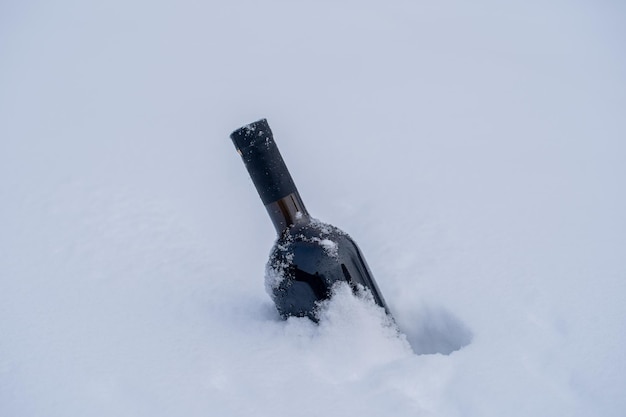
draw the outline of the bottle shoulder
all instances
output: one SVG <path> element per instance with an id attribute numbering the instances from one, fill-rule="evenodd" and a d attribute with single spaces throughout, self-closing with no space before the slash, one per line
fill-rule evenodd
<path id="1" fill-rule="evenodd" d="M 337 255 L 340 246 L 343 246 L 349 243 L 354 246 L 354 242 L 348 234 L 342 230 L 332 225 L 320 221 L 316 219 L 310 218 L 296 223 L 287 228 L 277 239 L 273 249 L 283 250 L 297 246 L 316 246 L 322 248 L 330 255 Z"/>
<path id="2" fill-rule="evenodd" d="M 286 264 L 295 265 L 306 270 L 319 271 L 337 268 L 338 265 L 354 262 L 354 259 L 361 258 L 360 250 L 351 237 L 339 228 L 317 220 L 295 224 L 288 229 L 276 240 L 270 255 L 270 264 Z"/>

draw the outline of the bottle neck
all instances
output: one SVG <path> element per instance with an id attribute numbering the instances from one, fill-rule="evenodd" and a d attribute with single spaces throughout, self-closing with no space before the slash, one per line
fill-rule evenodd
<path id="1" fill-rule="evenodd" d="M 261 199 L 266 208 L 278 234 L 298 221 L 310 219 L 308 213 L 300 197 L 296 187 L 273 138 L 272 132 L 265 118 L 236 130 L 231 134 L 231 138 L 247 169 Z"/>
<path id="2" fill-rule="evenodd" d="M 298 192 L 297 191 L 284 197 L 265 205 L 267 211 L 277 232 L 279 235 L 286 229 L 297 222 L 302 221 L 308 221 L 310 217 L 304 205 Z"/>

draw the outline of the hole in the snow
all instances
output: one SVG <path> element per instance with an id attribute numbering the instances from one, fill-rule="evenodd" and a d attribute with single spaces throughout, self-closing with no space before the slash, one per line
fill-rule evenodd
<path id="1" fill-rule="evenodd" d="M 473 338 L 473 334 L 469 328 L 458 318 L 453 314 L 442 307 L 424 306 L 418 309 L 396 318 L 397 323 L 405 335 L 413 350 L 417 354 L 436 354 L 436 353 L 448 355 L 470 344 Z"/>

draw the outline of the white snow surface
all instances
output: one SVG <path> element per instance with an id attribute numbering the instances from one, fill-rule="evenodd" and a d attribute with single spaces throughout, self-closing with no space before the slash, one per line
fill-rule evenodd
<path id="1" fill-rule="evenodd" d="M 0 412 L 0 416 L 388 416 L 624 416 L 626 412 L 626 53 L 625 4 L 617 1 L 459 1 L 217 2 L 79 1 L 63 0 L 52 2 L 0 2 Z M 232 130 L 265 116 L 311 214 L 345 230 L 358 242 L 404 335 L 398 335 L 378 308 L 340 288 L 317 326 L 306 319 L 280 320 L 264 288 L 264 266 L 275 235 L 271 224 L 228 135 Z"/>

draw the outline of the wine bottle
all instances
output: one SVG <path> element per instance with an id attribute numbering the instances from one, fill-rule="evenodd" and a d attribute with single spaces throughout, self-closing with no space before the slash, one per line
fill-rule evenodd
<path id="1" fill-rule="evenodd" d="M 306 317 L 318 322 L 317 314 L 319 303 L 332 295 L 333 286 L 340 282 L 347 282 L 355 292 L 369 291 L 374 301 L 389 314 L 388 308 L 359 248 L 349 235 L 335 227 L 312 218 L 305 207 L 292 178 L 283 160 L 266 119 L 262 119 L 232 132 L 231 138 L 242 159 L 275 227 L 278 237 L 270 253 L 270 257 L 266 267 L 266 288 L 273 300 L 280 315 L 284 318 L 291 316 Z"/>

